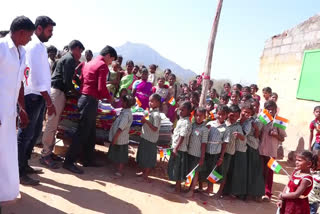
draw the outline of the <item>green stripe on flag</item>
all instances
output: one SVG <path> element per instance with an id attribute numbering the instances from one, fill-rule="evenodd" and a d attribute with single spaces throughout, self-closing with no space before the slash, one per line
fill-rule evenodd
<path id="1" fill-rule="evenodd" d="M 284 130 L 286 129 L 286 126 L 276 123 L 274 123 L 273 126 L 276 127 L 277 127 Z"/>
<path id="2" fill-rule="evenodd" d="M 224 177 L 218 173 L 219 172 L 213 171 L 212 173 L 217 179 L 218 177 L 218 180 L 222 179 Z"/>
<path id="3" fill-rule="evenodd" d="M 259 118 L 261 122 L 265 125 L 269 124 L 268 123 L 262 115 L 260 115 Z"/>
<path id="4" fill-rule="evenodd" d="M 283 167 L 279 164 L 277 164 L 276 168 L 273 170 L 277 173 L 279 173 L 282 168 Z"/>
<path id="5" fill-rule="evenodd" d="M 171 150 L 169 149 L 168 148 L 166 152 L 169 157 L 171 154 Z"/>

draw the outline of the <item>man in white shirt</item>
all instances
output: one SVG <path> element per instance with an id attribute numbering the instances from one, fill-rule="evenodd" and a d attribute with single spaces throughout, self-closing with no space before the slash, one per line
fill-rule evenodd
<path id="1" fill-rule="evenodd" d="M 52 37 L 53 27 L 57 24 L 46 16 L 38 16 L 35 23 L 36 30 L 31 42 L 26 47 L 26 62 L 30 69 L 30 75 L 25 77 L 24 83 L 25 89 L 25 98 L 26 110 L 28 114 L 30 122 L 26 128 L 19 128 L 18 133 L 18 149 L 19 161 L 20 183 L 26 185 L 38 185 L 39 181 L 28 176 L 28 174 L 36 174 L 42 171 L 33 169 L 28 165 L 28 161 L 31 157 L 33 148 L 41 132 L 45 109 L 46 105 L 49 117 L 55 115 L 56 111 L 51 99 L 49 95 L 51 87 L 51 73 L 48 58 L 47 49 L 43 43 L 48 41 Z"/>
<path id="2" fill-rule="evenodd" d="M 28 119 L 25 109 L 24 102 L 24 90 L 22 82 L 24 74 L 26 70 L 25 57 L 25 51 L 22 46 L 26 45 L 30 40 L 35 28 L 35 26 L 29 18 L 21 16 L 14 19 L 10 28 L 10 33 L 4 38 L 0 38 L 0 98 L 1 102 L 0 115 L 0 203 L 2 202 L 14 200 L 19 194 L 19 177 L 18 162 L 16 125 L 17 107 L 17 100 L 19 105 L 20 126 L 24 127 L 27 125 Z"/>

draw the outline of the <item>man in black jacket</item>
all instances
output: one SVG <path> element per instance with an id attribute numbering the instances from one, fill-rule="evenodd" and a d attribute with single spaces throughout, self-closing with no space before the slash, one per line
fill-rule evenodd
<path id="1" fill-rule="evenodd" d="M 40 163 L 50 168 L 58 168 L 59 166 L 56 161 L 63 161 L 53 153 L 53 149 L 55 144 L 55 136 L 61 114 L 65 106 L 66 100 L 66 93 L 72 90 L 74 90 L 74 86 L 72 82 L 76 67 L 79 62 L 82 53 L 85 48 L 81 42 L 77 40 L 72 40 L 69 45 L 69 50 L 57 63 L 57 65 L 52 75 L 51 84 L 51 98 L 53 103 L 56 108 L 56 115 L 48 118 L 44 132 L 42 137 L 43 149 L 41 154 Z"/>

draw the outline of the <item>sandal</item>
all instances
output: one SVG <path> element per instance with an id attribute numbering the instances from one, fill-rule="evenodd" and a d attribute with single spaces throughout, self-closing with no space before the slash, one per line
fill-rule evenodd
<path id="1" fill-rule="evenodd" d="M 58 169 L 60 167 L 59 164 L 54 161 L 51 157 L 52 156 L 49 156 L 45 157 L 41 157 L 39 160 L 39 162 L 43 165 L 47 166 L 49 168 L 54 169 Z"/>

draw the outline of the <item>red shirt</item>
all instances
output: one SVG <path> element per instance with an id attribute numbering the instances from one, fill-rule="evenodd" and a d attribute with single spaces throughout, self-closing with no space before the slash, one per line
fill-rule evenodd
<path id="1" fill-rule="evenodd" d="M 319 121 L 316 119 L 312 121 L 310 125 L 310 130 L 316 130 L 316 138 L 315 142 L 318 143 L 320 143 L 320 121 Z"/>
<path id="2" fill-rule="evenodd" d="M 102 56 L 99 56 L 94 59 L 88 63 L 86 63 L 82 69 L 81 79 L 82 85 L 81 89 L 81 93 L 87 95 L 94 97 L 97 99 L 103 99 L 105 98 L 110 99 L 111 97 L 108 90 L 106 86 L 106 82 L 107 76 L 109 72 L 108 66 L 106 65 Z"/>

